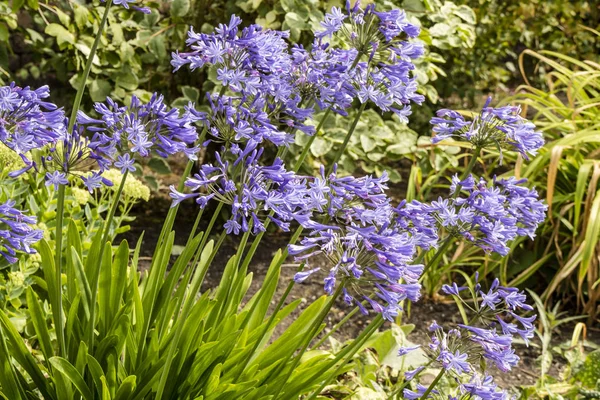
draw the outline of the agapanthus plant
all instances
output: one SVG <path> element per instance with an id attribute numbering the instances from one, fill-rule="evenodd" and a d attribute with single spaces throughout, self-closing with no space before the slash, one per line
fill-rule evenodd
<path id="1" fill-rule="evenodd" d="M 17 253 L 21 252 L 34 255 L 35 251 L 31 246 L 43 238 L 43 231 L 34 228 L 37 221 L 35 217 L 27 215 L 22 211 L 15 208 L 16 202 L 13 200 L 9 200 L 0 205 L 0 254 L 4 259 L 10 263 L 14 263 L 18 260 Z"/>
<path id="2" fill-rule="evenodd" d="M 544 140 L 541 132 L 537 131 L 535 125 L 520 115 L 522 109 L 518 106 L 490 107 L 491 99 L 489 97 L 480 113 L 469 120 L 456 111 L 445 109 L 439 110 L 436 117 L 431 119 L 433 130 L 436 134 L 432 140 L 434 144 L 446 139 L 451 138 L 472 143 L 475 147 L 480 149 L 488 147 L 513 150 L 519 153 L 526 159 L 537 154 L 538 149 L 544 145 Z"/>
<path id="3" fill-rule="evenodd" d="M 438 227 L 443 227 L 449 234 L 459 236 L 489 252 L 491 251 L 504 255 L 508 254 L 510 243 L 520 236 L 525 236 L 533 239 L 538 225 L 544 221 L 547 207 L 540 199 L 537 192 L 524 186 L 526 179 L 518 180 L 514 177 L 507 179 L 493 179 L 490 183 L 481 177 L 478 181 L 471 175 L 462 181 L 455 175 L 452 179 L 451 198 L 441 198 L 430 203 L 423 203 L 416 201 L 403 205 L 401 212 L 403 224 L 409 223 L 424 237 L 425 248 L 428 249 Z"/>
<path id="4" fill-rule="evenodd" d="M 135 170 L 135 156 L 147 157 L 154 153 L 164 157 L 178 153 L 184 153 L 192 160 L 196 158 L 198 147 L 194 146 L 198 136 L 197 130 L 193 123 L 195 119 L 188 111 L 181 115 L 178 109 L 169 109 L 164 103 L 164 96 L 153 94 L 149 102 L 145 103 L 133 95 L 129 106 L 122 106 L 108 97 L 105 103 L 96 103 L 94 108 L 102 119 L 97 119 L 89 117 L 82 112 L 78 113 L 78 123 L 94 134 L 89 146 L 93 151 L 102 171 L 107 169 L 113 164 L 123 172 Z"/>
<path id="5" fill-rule="evenodd" d="M 29 152 L 56 141 L 64 130 L 64 112 L 54 104 L 45 100 L 49 97 L 50 93 L 48 86 L 43 86 L 37 89 L 22 88 L 13 83 L 8 86 L 0 87 L 0 139 L 2 143 L 23 157 Z"/>
<path id="6" fill-rule="evenodd" d="M 224 226 L 228 234 L 246 232 L 250 229 L 256 234 L 265 230 L 264 222 L 266 217 L 284 231 L 289 231 L 290 221 L 300 217 L 306 207 L 304 200 L 306 191 L 304 182 L 292 172 L 286 170 L 282 160 L 278 158 L 270 165 L 261 165 L 263 149 L 251 148 L 249 153 L 235 145 L 232 152 L 215 152 L 215 164 L 203 164 L 198 173 L 186 180 L 185 186 L 191 189 L 191 193 L 185 194 L 178 191 L 172 185 L 171 192 L 174 206 L 186 199 L 194 198 L 202 209 L 212 200 L 231 206 L 231 216 Z"/>
<path id="7" fill-rule="evenodd" d="M 353 6 L 347 1 L 345 14 L 335 6 L 322 23 L 323 30 L 314 35 L 322 40 L 329 38 L 333 44 L 338 42 L 356 50 L 356 63 L 349 73 L 353 88 L 351 95 L 364 103 L 370 101 L 383 111 L 393 111 L 405 122 L 410 114 L 410 103 L 415 102 L 420 104 L 425 97 L 417 93 L 417 82 L 411 71 L 415 68 L 412 60 L 422 56 L 424 52 L 422 43 L 408 40 L 419 36 L 420 28 L 408 21 L 404 11 L 396 9 L 385 12 L 377 12 L 374 4 L 368 4 L 363 11 L 358 1 Z"/>
<path id="8" fill-rule="evenodd" d="M 513 346 L 515 335 L 527 343 L 533 336 L 535 315 L 528 317 L 521 315 L 534 309 L 526 303 L 526 295 L 516 288 L 501 286 L 496 278 L 487 292 L 483 290 L 481 284 L 476 283 L 474 287 L 460 287 L 455 283 L 443 286 L 442 290 L 445 294 L 453 296 L 468 312 L 470 320 L 447 331 L 434 321 L 429 328 L 431 335 L 431 343 L 423 348 L 429 359 L 441 368 L 438 376 L 447 375 L 458 384 L 458 393 L 462 395 L 468 394 L 486 399 L 503 399 L 508 398 L 506 393 L 498 389 L 489 375 L 492 366 L 503 372 L 508 372 L 518 364 L 519 358 L 515 353 Z M 418 384 L 415 391 L 406 388 L 404 393 L 407 398 L 415 398 L 423 396 L 427 393 L 440 394 Z M 411 380 L 424 369 L 420 368 L 406 374 L 406 379 Z M 419 346 L 408 348 L 401 348 L 399 354 L 403 355 Z M 468 292 L 469 301 L 462 297 Z"/>
<path id="9" fill-rule="evenodd" d="M 413 265 L 412 260 L 415 253 L 414 240 L 408 231 L 399 228 L 394 222 L 393 210 L 385 193 L 387 177 L 375 178 L 368 176 L 363 178 L 345 177 L 338 177 L 335 171 L 328 176 L 322 169 L 320 177 L 316 177 L 310 186 L 306 203 L 312 205 L 314 211 L 327 215 L 328 224 L 311 227 L 310 233 L 302 239 L 299 245 L 289 245 L 289 251 L 297 260 L 305 262 L 318 255 L 324 256 L 329 270 L 324 280 L 326 293 L 332 294 L 336 286 L 343 285 L 343 299 L 350 305 L 356 304 L 365 315 L 369 311 L 360 303 L 366 301 L 375 312 L 383 314 L 386 319 L 393 320 L 400 310 L 400 303 L 405 299 L 416 301 L 420 296 L 420 286 L 418 280 L 423 270 L 423 265 Z M 295 280 L 300 283 L 321 269 L 307 265 L 305 271 L 296 274 Z"/>

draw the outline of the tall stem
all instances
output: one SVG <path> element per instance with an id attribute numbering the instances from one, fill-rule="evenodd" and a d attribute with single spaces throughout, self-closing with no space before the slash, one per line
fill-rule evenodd
<path id="1" fill-rule="evenodd" d="M 461 181 L 462 180 L 466 179 L 473 169 L 476 164 L 478 158 L 481 151 L 481 147 L 477 146 L 474 151 L 473 156 L 470 161 L 466 168 L 461 177 Z"/>
<path id="2" fill-rule="evenodd" d="M 422 396 L 421 395 L 420 399 L 423 400 L 427 399 L 432 390 L 433 390 L 440 380 L 444 374 L 446 369 L 442 368 L 439 373 L 434 380 L 429 386 Z"/>
<path id="3" fill-rule="evenodd" d="M 355 118 L 352 123 L 350 128 L 341 146 L 338 150 L 328 170 L 328 174 L 331 173 L 335 165 L 339 160 L 343 154 L 353 134 L 362 114 L 368 102 L 364 102 L 359 109 Z"/>
<path id="4" fill-rule="evenodd" d="M 66 351 L 63 325 L 62 292 L 62 249 L 63 229 L 64 205 L 66 190 L 65 185 L 59 185 L 58 191 L 56 225 L 56 252 L 55 256 L 57 301 L 57 310 L 54 310 L 56 317 L 55 324 L 59 353 L 62 357 L 66 357 Z M 91 69 L 92 63 L 106 23 L 111 5 L 113 0 L 108 0 L 105 9 L 97 34 L 87 59 L 84 69 L 81 81 L 78 88 L 72 108 L 71 117 L 69 120 L 68 132 L 71 132 L 74 126 L 81 102 L 85 89 L 87 78 Z"/>
<path id="5" fill-rule="evenodd" d="M 302 152 L 294 167 L 294 172 L 298 172 L 300 168 L 303 164 L 313 143 L 322 127 L 328 118 L 331 112 L 331 108 L 328 108 L 325 112 L 318 125 L 315 130 L 314 135 L 310 137 L 307 143 L 306 143 Z"/>
<path id="6" fill-rule="evenodd" d="M 66 186 L 60 183 L 58 191 L 56 218 L 56 242 L 55 257 L 56 287 L 57 293 L 55 293 L 56 299 L 57 309 L 52 311 L 55 313 L 55 327 L 57 338 L 59 354 L 64 358 L 66 355 L 66 351 L 64 331 L 64 318 L 62 304 L 62 250 L 63 228 L 64 206 Z"/>
<path id="7" fill-rule="evenodd" d="M 440 258 L 448 249 L 451 244 L 451 236 L 448 236 L 443 242 L 441 246 L 437 249 L 433 257 L 425 267 L 424 272 Z M 467 178 L 472 171 L 476 164 L 481 148 L 477 146 L 474 151 L 473 156 L 470 161 L 460 178 L 461 181 Z M 417 258 L 414 263 L 418 264 L 423 261 L 424 257 L 427 252 L 423 251 Z M 457 197 L 461 189 L 461 185 L 457 185 L 453 198 Z"/>
<path id="8" fill-rule="evenodd" d="M 104 13 L 101 21 L 94 41 L 86 62 L 83 73 L 73 105 L 70 119 L 69 121 L 68 132 L 71 132 L 75 123 L 83 95 L 85 91 L 86 83 L 98 46 L 102 36 L 102 33 L 106 24 L 110 8 L 112 4 L 112 0 L 107 0 Z"/>

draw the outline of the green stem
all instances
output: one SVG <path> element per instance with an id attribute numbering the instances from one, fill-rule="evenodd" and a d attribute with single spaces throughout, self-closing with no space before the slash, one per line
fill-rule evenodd
<path id="1" fill-rule="evenodd" d="M 337 163 L 340 159 L 344 152 L 354 132 L 356 127 L 367 104 L 367 102 L 363 103 L 358 111 L 356 116 L 352 123 L 346 136 L 341 146 L 338 150 L 328 170 L 328 174 L 330 174 Z"/>
<path id="2" fill-rule="evenodd" d="M 110 8 L 112 4 L 112 0 L 107 0 L 104 13 L 101 21 L 94 41 L 86 62 L 83 73 L 76 96 L 74 101 L 68 128 L 68 132 L 71 132 L 75 123 L 85 88 L 87 79 L 89 75 L 95 54 L 102 36 L 102 33 L 106 24 Z"/>
<path id="3" fill-rule="evenodd" d="M 57 288 L 57 301 L 58 309 L 54 310 L 56 313 L 56 330 L 59 353 L 62 357 L 66 356 L 65 342 L 63 324 L 62 295 L 62 245 L 64 208 L 65 192 L 66 190 L 64 185 L 59 185 L 58 191 L 56 239 L 56 258 Z M 112 0 L 108 0 L 105 9 L 98 31 L 85 65 L 82 77 L 74 101 L 68 128 L 68 132 L 71 132 L 75 123 L 85 89 L 87 78 L 89 75 L 94 57 L 96 53 L 108 16 L 110 8 L 112 4 Z"/>
<path id="4" fill-rule="evenodd" d="M 325 341 L 329 337 L 334 333 L 342 326 L 354 315 L 360 310 L 359 307 L 356 307 L 349 313 L 339 322 L 326 334 L 313 346 L 312 345 L 312 349 L 316 349 L 320 347 Z M 365 299 L 362 303 L 362 304 L 366 306 L 367 302 Z"/>
<path id="5" fill-rule="evenodd" d="M 55 327 L 57 338 L 59 354 L 64 358 L 66 357 L 66 351 L 64 331 L 64 318 L 62 306 L 62 252 L 63 230 L 64 205 L 66 189 L 65 185 L 59 184 L 58 193 L 56 217 L 56 244 L 55 255 L 56 289 L 57 293 L 55 293 L 56 299 L 57 309 L 52 311 L 55 313 Z"/>
<path id="6" fill-rule="evenodd" d="M 468 176 L 472 171 L 477 162 L 478 157 L 481 150 L 481 147 L 476 147 L 474 151 L 473 156 L 470 161 L 466 168 L 461 177 L 461 181 L 467 178 Z M 458 189 L 457 187 L 457 193 L 459 190 Z"/>
<path id="7" fill-rule="evenodd" d="M 452 236 L 448 236 L 443 242 L 442 246 L 438 248 L 433 257 L 424 268 L 424 272 L 428 270 L 448 249 L 452 242 Z M 477 162 L 478 156 L 481 150 L 481 147 L 476 147 L 473 156 L 470 161 L 460 178 L 461 181 L 467 178 L 472 171 Z M 424 251 L 415 259 L 414 264 L 418 264 L 422 262 L 427 252 Z M 457 185 L 453 198 L 456 198 L 460 192 L 461 186 Z"/>
<path id="8" fill-rule="evenodd" d="M 304 146 L 304 148 L 301 154 L 294 167 L 294 172 L 298 172 L 300 168 L 304 162 L 313 143 L 322 127 L 329 116 L 331 112 L 331 108 L 328 108 L 325 112 L 318 125 L 316 128 L 314 135 L 310 136 L 309 140 Z"/>
<path id="9" fill-rule="evenodd" d="M 439 247 L 435 253 L 432 259 L 425 265 L 424 269 L 424 273 L 436 263 L 443 255 L 448 249 L 452 243 L 452 239 L 451 241 L 452 236 L 447 236 L 442 243 L 442 246 Z"/>
<path id="10" fill-rule="evenodd" d="M 393 390 L 389 397 L 388 396 L 387 400 L 391 400 L 398 394 L 403 391 L 414 378 L 420 375 L 421 372 L 431 365 L 432 361 L 430 361 L 424 366 L 425 368 L 419 372 L 410 380 L 405 380 L 402 385 L 397 388 Z"/>
<path id="11" fill-rule="evenodd" d="M 203 215 L 204 208 L 201 208 L 198 212 L 196 219 L 192 228 L 189 235 L 188 239 L 186 243 L 186 247 L 189 245 L 195 236 L 195 232 L 196 232 Z"/>
<path id="12" fill-rule="evenodd" d="M 156 251 L 157 251 L 164 240 L 168 232 L 170 232 L 173 226 L 177 212 L 178 212 L 179 204 L 170 208 L 163 224 L 155 249 L 155 253 L 152 258 L 154 260 L 156 255 Z M 185 186 L 185 182 L 187 178 L 190 174 L 195 162 L 191 160 L 189 160 L 183 173 L 178 184 L 177 189 L 180 192 L 184 190 Z M 202 144 L 207 132 L 206 126 L 202 131 L 197 142 L 197 143 Z M 225 93 L 227 86 L 223 86 L 219 93 L 219 99 Z M 205 237 L 208 237 L 208 233 Z"/>
<path id="13" fill-rule="evenodd" d="M 207 228 L 203 236 L 202 241 L 199 248 L 203 249 L 207 242 L 209 237 L 217 218 L 219 217 L 223 204 L 222 202 L 219 202 L 216 209 L 215 210 Z"/>
<path id="14" fill-rule="evenodd" d="M 109 240 L 111 224 L 119 204 L 120 198 L 129 172 L 127 169 L 122 177 L 119 187 L 115 193 L 111 207 L 104 223 L 102 239 L 100 246 L 100 250 L 93 273 L 92 279 L 90 283 L 91 288 L 90 317 L 89 323 L 87 329 L 87 343 L 91 352 L 93 350 L 95 323 L 96 300 L 100 273 L 102 266 L 104 251 Z"/>
<path id="15" fill-rule="evenodd" d="M 277 389 L 272 399 L 277 399 L 289 379 L 309 346 L 311 341 L 317 333 L 322 323 L 335 303 L 336 300 L 342 292 L 345 282 L 343 281 L 339 285 L 327 304 L 323 309 L 310 327 L 303 346 L 299 353 L 295 358 L 285 377 Z M 292 353 L 281 365 L 278 372 L 286 366 L 287 362 L 292 355 Z"/>
<path id="16" fill-rule="evenodd" d="M 420 399 L 423 400 L 427 399 L 428 396 L 438 383 L 444 374 L 445 370 L 446 369 L 442 368 L 439 373 L 434 380 L 429 386 Z"/>
<path id="17" fill-rule="evenodd" d="M 335 359 L 331 364 L 332 367 L 344 356 L 344 361 L 323 381 L 320 387 L 309 396 L 306 400 L 311 400 L 320 394 L 332 378 L 338 376 L 345 365 L 373 334 L 384 322 L 383 316 L 379 313 L 367 328 L 365 328 L 349 347 L 350 350 L 343 352 L 341 357 Z"/>

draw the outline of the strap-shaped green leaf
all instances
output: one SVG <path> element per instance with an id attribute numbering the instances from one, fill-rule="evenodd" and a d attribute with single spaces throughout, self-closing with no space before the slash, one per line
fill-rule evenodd
<path id="1" fill-rule="evenodd" d="M 53 367 L 67 377 L 79 392 L 85 400 L 93 400 L 92 394 L 90 390 L 83 379 L 83 378 L 76 368 L 65 359 L 60 357 L 53 357 L 49 359 L 49 360 Z"/>
<path id="2" fill-rule="evenodd" d="M 34 382 L 37 388 L 46 399 L 56 399 L 56 395 L 49 384 L 45 374 L 40 368 L 40 366 L 23 341 L 18 331 L 15 329 L 10 320 L 2 310 L 0 310 L 0 318 L 1 328 L 9 343 L 8 352 L 16 361 L 29 375 Z"/>
<path id="3" fill-rule="evenodd" d="M 26 298 L 32 323 L 43 354 L 46 360 L 54 355 L 50 336 L 42 308 L 40 304 L 40 301 L 31 287 L 28 287 L 26 291 Z"/>

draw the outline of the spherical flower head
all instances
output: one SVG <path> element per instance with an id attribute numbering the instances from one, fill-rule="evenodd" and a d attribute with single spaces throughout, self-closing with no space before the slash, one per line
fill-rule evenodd
<path id="1" fill-rule="evenodd" d="M 20 155 L 24 155 L 32 150 L 41 148 L 50 143 L 56 141 L 64 127 L 64 112 L 51 103 L 44 100 L 49 97 L 49 90 L 47 86 L 43 86 L 37 89 L 33 90 L 28 87 L 20 88 L 14 82 L 7 86 L 0 87 L 0 140 L 4 145 Z"/>
<path id="2" fill-rule="evenodd" d="M 102 170 L 108 169 L 114 161 L 122 171 L 135 169 L 132 161 L 135 156 L 147 157 L 153 154 L 163 157 L 183 152 L 188 158 L 193 159 L 197 150 L 193 146 L 198 138 L 197 128 L 192 123 L 196 120 L 187 111 L 180 116 L 178 109 L 170 109 L 165 105 L 163 96 L 155 93 L 147 104 L 133 95 L 130 106 L 125 108 L 108 97 L 106 103 L 95 103 L 95 111 L 101 115 L 101 119 L 92 119 L 80 111 L 77 121 L 89 131 L 95 133 L 89 146 L 100 165 Z"/>
<path id="3" fill-rule="evenodd" d="M 408 122 L 411 102 L 422 103 L 425 97 L 417 92 L 418 88 L 416 77 L 410 74 L 415 67 L 412 61 L 424 54 L 423 44 L 415 40 L 408 40 L 419 35 L 419 28 L 407 21 L 404 11 L 396 9 L 386 12 L 376 12 L 373 3 L 362 10 L 357 3 L 354 7 L 346 7 L 348 17 L 335 8 L 328 14 L 322 24 L 325 29 L 316 33 L 317 38 L 321 40 L 334 35 L 337 39 L 331 43 L 340 42 L 353 50 L 351 65 L 343 64 L 346 70 L 341 82 L 347 82 L 336 89 L 343 93 L 358 99 L 363 103 L 370 102 L 385 112 L 394 111 L 403 122 Z M 344 25 L 343 20 L 349 21 Z"/>
<path id="4" fill-rule="evenodd" d="M 308 211 L 318 214 L 327 213 L 331 222 L 324 224 L 314 222 L 315 216 L 296 219 L 309 233 L 296 245 L 289 245 L 288 252 L 301 262 L 322 254 L 330 262 L 328 275 L 324 280 L 325 292 L 332 293 L 336 285 L 344 285 L 344 301 L 350 305 L 357 304 L 363 313 L 369 313 L 368 309 L 360 304 L 364 299 L 370 309 L 393 321 L 400 310 L 400 303 L 404 300 L 417 301 L 420 297 L 420 285 L 418 281 L 424 266 L 412 264 L 415 248 L 414 240 L 410 233 L 395 224 L 395 219 L 390 201 L 385 194 L 387 175 L 377 178 L 369 176 L 361 178 L 337 176 L 335 172 L 329 175 L 323 173 L 309 183 L 304 202 Z M 298 282 L 306 280 L 309 275 L 317 273 L 317 268 L 298 274 L 295 278 Z"/>
<path id="5" fill-rule="evenodd" d="M 455 195 L 449 199 L 440 198 L 428 204 L 416 202 L 404 205 L 404 219 L 415 219 L 417 229 L 423 232 L 443 227 L 452 234 L 463 238 L 488 252 L 495 252 L 503 256 L 508 254 L 510 243 L 521 236 L 535 237 L 535 232 L 539 224 L 545 220 L 547 206 L 540 200 L 537 191 L 525 187 L 526 180 L 508 179 L 493 179 L 489 182 L 483 179 L 476 179 L 472 175 L 461 181 L 456 175 L 452 180 L 451 193 Z M 407 216 L 409 212 L 414 214 L 410 217 Z"/>
<path id="6" fill-rule="evenodd" d="M 252 25 L 240 30 L 241 19 L 233 14 L 228 25 L 220 24 L 212 34 L 197 33 L 191 28 L 188 34 L 187 45 L 191 48 L 190 52 L 181 53 L 177 52 L 173 53 L 171 63 L 176 71 L 187 64 L 191 70 L 206 67 L 213 68 L 217 74 L 217 79 L 232 91 L 250 95 L 259 92 L 267 93 L 276 96 L 278 92 L 286 92 L 290 86 L 289 78 L 292 64 L 289 52 L 288 32 L 265 29 L 258 25 Z"/>
<path id="7" fill-rule="evenodd" d="M 489 106 L 492 98 L 489 98 L 480 113 L 470 120 L 466 120 L 462 115 L 454 111 L 445 109 L 439 110 L 436 117 L 432 118 L 430 122 L 433 126 L 433 130 L 436 134 L 432 140 L 433 144 L 449 138 L 469 142 L 478 148 L 507 149 L 518 152 L 527 160 L 531 156 L 535 156 L 544 143 L 543 135 L 536 128 L 534 124 L 521 116 L 521 107 L 507 106 L 494 108 Z M 502 161 L 502 153 L 500 161 Z"/>
<path id="8" fill-rule="evenodd" d="M 444 293 L 452 295 L 456 301 L 463 304 L 466 310 L 472 310 L 474 315 L 469 318 L 469 324 L 459 324 L 453 329 L 446 332 L 440 325 L 434 324 L 429 328 L 432 333 L 431 344 L 425 348 L 426 352 L 431 359 L 440 363 L 447 371 L 459 376 L 466 373 L 477 373 L 479 365 L 485 371 L 485 363 L 493 364 L 500 370 L 505 372 L 516 366 L 519 360 L 512 346 L 514 336 L 519 335 L 527 342 L 533 335 L 533 322 L 536 316 L 525 317 L 520 313 L 532 311 L 533 307 L 526 303 L 526 296 L 516 288 L 500 286 L 499 281 L 495 280 L 487 292 L 483 290 L 476 277 L 475 286 L 460 288 L 456 283 L 444 286 Z"/>
<path id="9" fill-rule="evenodd" d="M 18 261 L 17 253 L 21 252 L 34 255 L 35 251 L 32 247 L 38 241 L 43 238 L 43 231 L 34 228 L 36 221 L 35 217 L 26 215 L 21 211 L 15 208 L 16 202 L 13 200 L 9 200 L 0 205 L 0 255 L 9 263 L 14 263 Z"/>
<path id="10" fill-rule="evenodd" d="M 311 115 L 299 113 L 297 118 L 291 118 L 287 115 L 273 113 L 268 111 L 270 106 L 267 98 L 257 95 L 250 98 L 235 96 L 208 96 L 210 110 L 209 114 L 200 113 L 196 114 L 211 136 L 211 141 L 222 144 L 236 153 L 240 147 L 244 147 L 247 154 L 259 145 L 265 142 L 270 142 L 276 146 L 288 146 L 294 142 L 294 136 L 280 127 L 284 124 L 291 128 L 299 129 L 312 134 L 314 129 L 305 129 L 304 122 Z"/>
<path id="11" fill-rule="evenodd" d="M 102 164 L 102 160 L 90 146 L 89 140 L 85 135 L 83 127 L 75 125 L 69 133 L 67 130 L 68 120 L 65 119 L 63 126 L 56 141 L 52 142 L 41 148 L 33 150 L 26 155 L 20 156 L 24 160 L 25 168 L 10 172 L 8 176 L 15 177 L 29 170 L 33 170 L 45 176 L 47 186 L 53 186 L 56 190 L 59 185 L 68 185 L 70 177 L 83 182 L 91 192 L 95 189 L 110 183 L 102 179 L 101 174 L 87 175 L 89 170 Z"/>
<path id="12" fill-rule="evenodd" d="M 231 216 L 226 226 L 229 233 L 238 234 L 252 229 L 252 233 L 257 234 L 265 230 L 264 222 L 267 218 L 285 232 L 289 230 L 290 221 L 301 217 L 297 215 L 305 205 L 302 197 L 303 189 L 298 177 L 292 172 L 286 170 L 282 160 L 278 158 L 270 165 L 262 165 L 263 148 L 247 148 L 233 153 L 225 149 L 215 154 L 216 164 L 202 164 L 199 173 L 187 179 L 185 185 L 191 192 L 187 194 L 178 191 L 172 186 L 171 193 L 174 206 L 187 199 L 195 198 L 200 207 L 205 207 L 209 201 L 217 201 L 231 207 Z"/>

